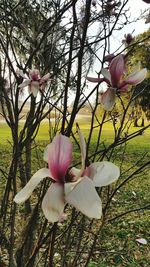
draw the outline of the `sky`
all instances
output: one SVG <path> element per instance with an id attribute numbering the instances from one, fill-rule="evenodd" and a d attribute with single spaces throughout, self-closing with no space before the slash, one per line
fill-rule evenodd
<path id="1" fill-rule="evenodd" d="M 140 0 L 129 0 L 128 4 L 126 5 L 130 7 L 130 10 L 132 18 L 138 18 L 141 13 L 141 11 L 143 11 L 149 8 L 150 10 L 150 4 L 146 4 L 144 1 Z M 126 28 L 130 30 L 131 28 L 135 30 L 135 34 L 138 34 L 146 30 L 150 27 L 150 24 L 145 24 L 145 19 L 142 19 L 137 22 L 130 25 L 127 25 Z M 148 12 L 145 13 L 148 14 Z"/>
<path id="2" fill-rule="evenodd" d="M 148 4 L 141 0 L 129 0 L 128 6 L 130 6 L 131 13 L 132 17 L 133 17 L 137 18 L 140 14 L 142 10 L 143 11 L 147 9 L 150 9 L 150 4 Z M 146 30 L 150 27 L 150 24 L 145 24 L 145 19 L 143 19 L 139 21 L 130 26 L 131 25 L 126 26 L 130 29 L 130 27 L 134 29 L 135 30 L 135 34 L 137 34 L 141 33 Z M 148 12 L 145 13 L 148 14 Z"/>
<path id="3" fill-rule="evenodd" d="M 124 34 L 130 33 L 134 32 L 133 33 L 134 36 L 139 34 L 149 29 L 150 25 L 150 23 L 146 24 L 145 23 L 145 18 L 139 20 L 134 23 L 129 24 L 124 27 L 121 31 L 116 33 L 116 35 L 113 34 L 114 40 L 120 42 L 120 40 L 122 40 L 124 36 Z M 141 16 L 139 15 L 145 10 L 149 8 L 150 10 L 150 4 L 146 4 L 144 1 L 140 0 L 129 0 L 128 5 L 127 3 L 127 7 L 131 8 L 130 9 L 129 14 L 130 14 L 130 18 L 128 19 L 133 20 L 137 18 Z M 147 11 L 145 15 L 149 13 Z"/>
<path id="4" fill-rule="evenodd" d="M 111 51 L 109 52 L 113 53 L 121 44 L 121 42 L 124 38 L 124 34 L 133 33 L 134 36 L 145 31 L 150 27 L 150 22 L 149 24 L 145 24 L 145 18 L 125 26 L 124 28 L 119 31 L 114 31 L 112 35 L 111 42 Z M 132 20 L 138 18 L 143 11 L 149 8 L 150 10 L 150 4 L 146 4 L 144 1 L 140 0 L 129 0 L 128 5 L 125 7 L 130 8 L 130 10 L 128 14 L 130 14 L 130 19 Z M 95 62 L 93 69 L 89 72 L 89 76 L 97 77 L 96 72 L 97 71 L 98 73 L 101 67 L 99 63 L 100 62 Z M 89 82 L 87 82 L 88 88 L 85 92 L 86 95 L 94 88 L 96 84 L 93 84 Z M 72 103 L 74 99 L 74 94 L 70 93 L 70 98 L 69 102 Z M 25 95 L 28 95 L 28 92 L 26 87 L 26 91 Z M 101 87 L 105 88 L 105 84 Z M 94 95 L 92 98 L 94 99 Z M 147 13 L 145 14 L 148 14 L 148 10 Z M 99 1 L 101 0 L 96 0 Z"/>
<path id="5" fill-rule="evenodd" d="M 140 0 L 129 0 L 128 4 L 126 5 L 125 10 L 129 10 L 126 13 L 130 22 L 132 21 L 136 21 L 126 25 L 121 29 L 119 30 L 114 30 L 110 39 L 110 53 L 114 53 L 117 48 L 122 44 L 122 40 L 124 39 L 124 35 L 130 33 L 134 35 L 132 36 L 135 36 L 145 31 L 150 27 L 150 23 L 146 24 L 145 25 L 146 14 L 148 14 L 148 10 L 145 14 L 145 17 L 139 20 L 136 19 L 139 18 L 140 18 L 141 13 L 142 13 L 149 8 L 150 10 L 150 4 L 146 4 L 144 1 Z M 94 26 L 93 29 L 92 28 L 91 33 L 92 35 L 92 31 L 96 31 L 96 27 L 98 28 L 97 26 Z M 123 22 L 125 22 L 124 17 L 120 20 Z M 115 26 L 119 28 L 118 24 Z"/>

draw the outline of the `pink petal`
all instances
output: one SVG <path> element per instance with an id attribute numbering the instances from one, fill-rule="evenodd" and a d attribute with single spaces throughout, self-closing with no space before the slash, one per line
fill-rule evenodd
<path id="1" fill-rule="evenodd" d="M 108 111 L 112 109 L 115 103 L 115 89 L 111 88 L 108 88 L 106 92 L 104 92 L 100 98 L 100 102 L 103 104 L 104 108 L 104 109 Z"/>
<path id="2" fill-rule="evenodd" d="M 56 181 L 59 181 L 64 182 L 65 176 L 68 169 L 70 165 L 72 158 L 72 144 L 71 140 L 67 137 L 63 135 L 60 134 L 54 138 L 51 144 L 49 145 L 48 150 L 48 163 L 50 171 L 53 177 Z"/>
<path id="3" fill-rule="evenodd" d="M 126 93 L 128 91 L 129 85 L 127 84 L 126 83 L 124 80 L 120 86 L 120 88 L 118 88 L 120 93 Z"/>
<path id="4" fill-rule="evenodd" d="M 56 183 L 52 183 L 45 195 L 42 202 L 42 208 L 45 216 L 49 222 L 56 222 L 60 220 L 61 220 L 62 216 L 64 215 L 63 212 L 65 204 L 64 201 L 64 188 L 62 184 Z"/>
<path id="5" fill-rule="evenodd" d="M 104 57 L 104 62 L 107 61 L 110 63 L 115 56 L 113 53 L 111 54 L 109 54 Z"/>
<path id="6" fill-rule="evenodd" d="M 98 78 L 86 77 L 87 80 L 94 83 L 99 83 L 104 81 L 104 78 Z"/>
<path id="7" fill-rule="evenodd" d="M 29 70 L 29 75 L 30 79 L 34 81 L 38 81 L 40 78 L 40 74 L 39 70 L 35 69 L 33 70 Z"/>
<path id="8" fill-rule="evenodd" d="M 126 80 L 125 81 L 127 84 L 136 85 L 142 82 L 146 77 L 147 73 L 147 69 L 145 68 L 139 71 L 136 71 L 130 74 Z"/>
<path id="9" fill-rule="evenodd" d="M 125 66 L 124 59 L 123 55 L 119 55 L 115 57 L 111 62 L 109 68 L 111 76 L 111 79 L 112 87 L 118 87 L 120 82 L 121 78 L 125 71 Z"/>
<path id="10" fill-rule="evenodd" d="M 43 76 L 40 80 L 40 84 L 44 83 L 48 81 L 50 77 L 50 73 L 47 73 L 47 74 Z"/>

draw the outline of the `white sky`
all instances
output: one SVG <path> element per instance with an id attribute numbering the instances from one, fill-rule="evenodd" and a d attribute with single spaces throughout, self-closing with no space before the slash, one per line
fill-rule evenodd
<path id="1" fill-rule="evenodd" d="M 120 32 L 118 31 L 117 30 L 116 35 L 113 34 L 114 39 L 118 41 L 118 45 L 120 42 L 120 40 L 124 39 L 124 34 L 131 33 L 133 32 L 133 36 L 137 35 L 145 31 L 150 27 L 150 23 L 146 24 L 145 23 L 145 18 L 142 19 L 134 23 L 126 25 Z M 146 4 L 144 1 L 140 0 L 130 0 L 127 5 L 130 9 L 129 14 L 131 14 L 130 19 L 131 20 L 133 20 L 139 17 L 142 12 L 147 9 L 150 8 L 150 4 Z M 148 14 L 148 12 L 145 13 Z"/>
<path id="2" fill-rule="evenodd" d="M 147 9 L 150 9 L 150 4 L 148 4 L 141 0 L 130 0 L 128 4 L 128 5 L 130 8 L 132 17 L 134 18 L 135 16 L 135 18 L 139 17 L 139 16 L 142 10 L 143 11 Z M 135 34 L 137 34 L 142 33 L 142 32 L 147 30 L 150 26 L 150 24 L 145 24 L 145 19 L 143 19 L 137 22 L 132 25 L 128 25 L 127 28 L 129 28 L 130 31 L 130 27 L 135 30 Z M 148 14 L 148 12 L 145 13 Z"/>
<path id="3" fill-rule="evenodd" d="M 124 34 L 132 33 L 133 31 L 133 36 L 137 35 L 145 31 L 149 28 L 150 24 L 145 24 L 145 18 L 144 18 L 134 23 L 130 24 L 125 26 L 124 28 L 119 31 L 114 31 L 111 38 L 111 53 L 115 52 L 115 51 L 122 43 L 123 38 L 124 40 Z M 147 4 L 141 0 L 129 0 L 128 4 L 126 6 L 126 10 L 129 6 L 130 7 L 130 11 L 129 12 L 130 16 L 130 20 L 133 20 L 139 17 L 141 13 L 142 12 L 147 9 L 149 8 L 150 10 L 150 4 Z M 101 67 L 99 63 L 100 62 L 95 62 L 93 69 L 89 74 L 89 76 L 97 77 L 96 72 L 97 71 L 98 73 Z M 87 81 L 88 89 L 88 93 L 94 88 L 96 84 L 95 84 L 88 82 Z M 74 95 L 71 91 L 70 93 L 70 97 L 69 101 L 71 104 L 74 99 Z M 28 95 L 27 88 L 25 91 L 25 95 Z M 103 86 L 104 89 L 105 87 L 105 85 L 101 85 Z M 148 14 L 148 11 L 145 13 Z M 91 98 L 94 99 L 94 96 Z M 96 29 L 95 27 L 94 30 Z"/>
<path id="4" fill-rule="evenodd" d="M 148 14 L 148 10 L 145 14 L 145 17 L 135 22 L 125 25 L 122 29 L 118 30 L 114 30 L 111 37 L 110 38 L 110 53 L 113 53 L 122 45 L 121 51 L 124 47 L 122 44 L 122 40 L 124 39 L 124 35 L 130 33 L 134 35 L 132 36 L 135 36 L 145 31 L 150 27 L 150 23 L 146 24 L 145 25 L 145 20 L 147 14 Z M 147 4 L 141 0 L 129 0 L 128 4 L 125 6 L 125 10 L 129 9 L 129 12 L 128 10 L 127 14 L 129 21 L 133 21 L 140 17 L 141 14 L 149 8 L 150 10 L 150 4 Z M 92 30 L 96 31 L 97 26 L 93 26 L 95 27 L 91 30 L 91 34 L 92 34 Z M 101 53 L 101 51 L 100 50 L 99 53 L 99 57 Z M 120 26 L 116 25 L 116 28 Z"/>

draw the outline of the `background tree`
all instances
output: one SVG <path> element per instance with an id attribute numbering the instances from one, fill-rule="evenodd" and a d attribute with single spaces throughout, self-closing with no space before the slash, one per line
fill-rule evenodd
<path id="1" fill-rule="evenodd" d="M 134 44 L 129 47 L 128 50 L 130 54 L 130 63 L 129 68 L 138 65 L 140 61 L 141 66 L 145 66 L 148 70 L 148 74 L 146 80 L 142 83 L 137 86 L 134 91 L 134 95 L 133 95 L 135 99 L 134 102 L 134 118 L 135 116 L 134 125 L 138 127 L 138 120 L 142 118 L 142 124 L 140 124 L 141 127 L 144 123 L 144 117 L 146 116 L 147 119 L 149 119 L 149 113 L 150 105 L 149 107 L 150 102 L 149 101 L 150 78 L 150 30 L 147 31 L 135 37 L 134 42 Z"/>

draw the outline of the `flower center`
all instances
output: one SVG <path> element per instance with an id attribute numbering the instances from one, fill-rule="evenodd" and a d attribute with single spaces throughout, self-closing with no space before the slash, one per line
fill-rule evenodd
<path id="1" fill-rule="evenodd" d="M 66 183 L 69 182 L 74 182 L 77 180 L 75 178 L 77 177 L 70 171 L 72 170 L 67 170 L 65 177 L 65 181 Z"/>

